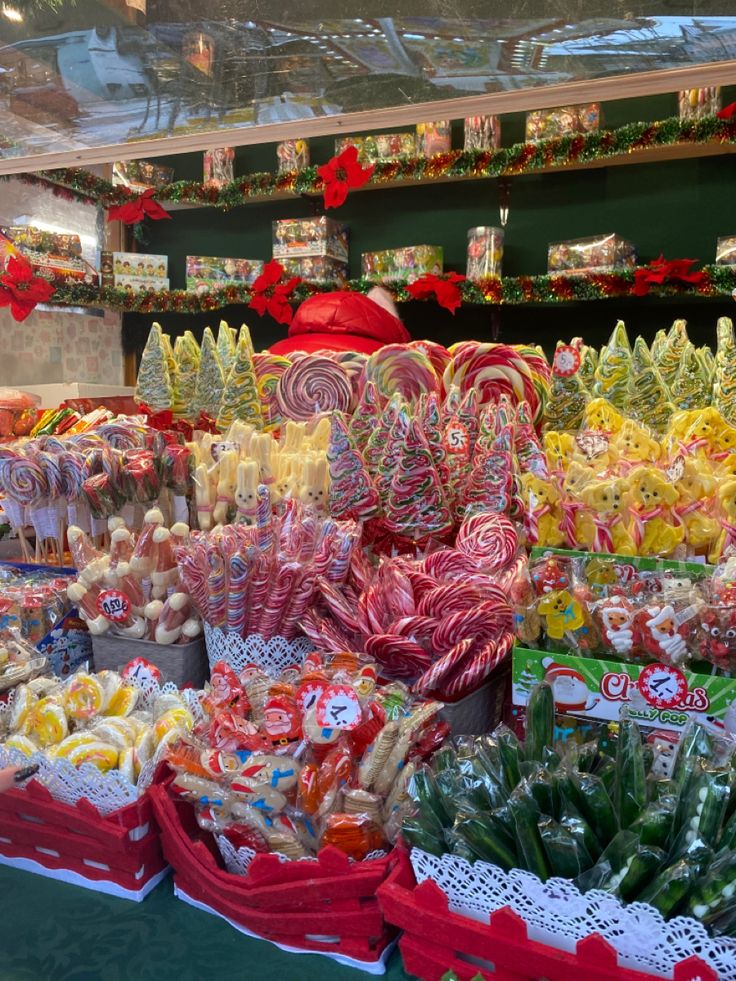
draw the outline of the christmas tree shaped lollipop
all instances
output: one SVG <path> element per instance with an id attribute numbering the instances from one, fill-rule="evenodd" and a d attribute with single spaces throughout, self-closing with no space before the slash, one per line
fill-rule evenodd
<path id="1" fill-rule="evenodd" d="M 363 450 L 376 427 L 381 413 L 381 407 L 377 387 L 373 381 L 368 380 L 364 387 L 358 404 L 350 421 L 350 434 L 358 449 Z"/>
<path id="2" fill-rule="evenodd" d="M 679 410 L 689 410 L 703 408 L 711 402 L 711 390 L 703 375 L 702 367 L 697 357 L 694 346 L 688 342 L 683 353 L 680 366 L 671 385 L 671 395 L 674 406 Z"/>
<path id="3" fill-rule="evenodd" d="M 511 513 L 514 501 L 515 472 L 513 427 L 507 424 L 494 438 L 488 449 L 482 449 L 480 442 L 477 448 L 464 496 L 465 511 L 492 511 L 496 513 Z"/>
<path id="4" fill-rule="evenodd" d="M 432 453 L 433 460 L 443 487 L 446 487 L 450 477 L 446 450 L 441 422 L 441 413 L 439 399 L 436 392 L 426 394 L 424 398 L 423 410 L 419 416 L 423 433 Z"/>
<path id="5" fill-rule="evenodd" d="M 580 366 L 578 370 L 578 375 L 581 382 L 587 391 L 591 391 L 595 378 L 595 372 L 598 362 L 598 352 L 594 347 L 587 345 L 582 345 L 580 349 Z"/>
<path id="6" fill-rule="evenodd" d="M 667 332 L 663 329 L 657 330 L 657 332 L 650 348 L 650 353 L 655 365 L 658 365 L 662 355 L 662 352 L 667 342 Z"/>
<path id="7" fill-rule="evenodd" d="M 258 394 L 257 381 L 252 355 L 252 346 L 247 328 L 243 327 L 239 335 L 236 356 L 226 381 L 217 418 L 217 424 L 221 431 L 227 430 L 235 419 L 251 424 L 260 430 L 263 426 L 263 422 Z"/>
<path id="8" fill-rule="evenodd" d="M 244 337 L 244 341 L 247 346 L 251 356 L 254 354 L 254 347 L 250 331 L 247 325 L 244 322 L 241 326 L 238 336 L 238 341 L 240 341 L 241 337 Z"/>
<path id="9" fill-rule="evenodd" d="M 378 422 L 368 440 L 364 452 L 364 458 L 370 474 L 375 478 L 379 464 L 385 451 L 386 444 L 399 411 L 404 404 L 402 396 L 396 392 L 389 401 L 380 416 Z"/>
<path id="10" fill-rule="evenodd" d="M 386 522 L 390 530 L 402 536 L 418 541 L 443 532 L 453 526 L 453 520 L 432 457 L 431 451 L 425 439 L 418 419 L 414 418 L 409 421 L 407 433 L 400 449 L 398 463 L 390 485 L 386 507 Z"/>
<path id="11" fill-rule="evenodd" d="M 227 377 L 235 359 L 237 340 L 237 331 L 229 326 L 226 321 L 221 320 L 218 331 L 217 340 L 217 350 L 224 376 Z"/>
<path id="12" fill-rule="evenodd" d="M 648 426 L 655 431 L 664 432 L 674 409 L 669 399 L 669 391 L 655 365 L 650 351 L 643 338 L 639 335 L 636 339 L 632 356 L 631 373 L 629 381 L 629 393 L 628 410 L 633 419 Z"/>
<path id="13" fill-rule="evenodd" d="M 462 423 L 468 431 L 469 441 L 469 452 L 471 459 L 473 454 L 479 431 L 479 402 L 477 389 L 473 387 L 469 389 L 463 398 L 457 410 L 457 415 Z"/>
<path id="14" fill-rule="evenodd" d="M 526 401 L 522 401 L 517 405 L 514 432 L 514 448 L 519 467 L 521 473 L 533 473 L 541 479 L 547 479 L 549 476 L 546 458 L 533 424 L 530 408 Z"/>
<path id="15" fill-rule="evenodd" d="M 156 411 L 172 409 L 174 402 L 174 393 L 163 334 L 159 323 L 153 323 L 142 356 L 137 379 L 135 394 L 136 401 L 147 406 Z"/>
<path id="16" fill-rule="evenodd" d="M 178 384 L 177 401 L 174 407 L 174 413 L 177 417 L 195 419 L 194 409 L 200 360 L 200 349 L 195 337 L 189 330 L 182 335 L 177 337 L 174 346 L 174 355 L 177 366 Z"/>
<path id="17" fill-rule="evenodd" d="M 362 456 L 357 449 L 341 412 L 335 411 L 332 416 L 329 446 L 327 451 L 330 479 L 330 513 L 333 517 L 358 520 L 365 520 L 376 515 L 379 511 L 379 495 L 368 473 Z"/>
<path id="18" fill-rule="evenodd" d="M 715 360 L 715 369 L 713 387 L 713 405 L 730 425 L 736 425 L 736 344 L 734 343 L 733 326 L 729 318 L 719 318 L 717 330 L 718 345 Z"/>
<path id="19" fill-rule="evenodd" d="M 205 327 L 200 353 L 200 362 L 195 395 L 195 416 L 203 413 L 215 419 L 218 414 L 224 386 L 224 377 L 214 338 L 210 328 Z"/>
<path id="20" fill-rule="evenodd" d="M 601 350 L 593 384 L 593 394 L 598 397 L 604 397 L 620 411 L 624 411 L 628 394 L 628 382 L 631 359 L 631 349 L 624 322 L 619 320 L 607 344 Z"/>
<path id="21" fill-rule="evenodd" d="M 667 335 L 666 340 L 659 351 L 655 363 L 659 370 L 663 380 L 668 387 L 672 386 L 680 366 L 681 360 L 689 340 L 687 333 L 685 320 L 679 319 L 674 321 Z"/>
<path id="22" fill-rule="evenodd" d="M 546 420 L 545 429 L 559 431 L 576 431 L 581 427 L 584 411 L 591 397 L 580 379 L 580 366 L 582 362 L 582 356 L 570 346 L 558 341 L 553 363 L 548 402 L 546 408 Z"/>
<path id="23" fill-rule="evenodd" d="M 407 405 L 402 405 L 397 412 L 390 430 L 383 442 L 383 450 L 374 474 L 374 482 L 382 504 L 385 506 L 391 484 L 400 455 L 401 447 L 408 431 L 410 417 Z"/>

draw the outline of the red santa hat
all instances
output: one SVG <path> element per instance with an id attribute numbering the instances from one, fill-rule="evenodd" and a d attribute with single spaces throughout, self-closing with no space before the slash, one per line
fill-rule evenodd
<path id="1" fill-rule="evenodd" d="M 409 342 L 412 338 L 399 319 L 391 295 L 378 286 L 368 295 L 350 292 L 335 292 L 316 295 L 305 301 L 297 310 L 289 328 L 288 338 L 277 342 L 270 349 L 271 353 L 284 356 L 295 350 L 311 352 L 319 350 L 352 351 L 370 354 L 387 344 Z"/>

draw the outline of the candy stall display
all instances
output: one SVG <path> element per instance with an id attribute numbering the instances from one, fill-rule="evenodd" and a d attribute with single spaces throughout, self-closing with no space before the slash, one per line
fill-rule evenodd
<path id="1" fill-rule="evenodd" d="M 139 193 L 147 190 L 152 187 L 156 188 L 161 187 L 172 182 L 174 178 L 174 168 L 142 160 L 134 161 L 117 161 L 113 163 L 112 185 L 121 185 Z"/>
<path id="2" fill-rule="evenodd" d="M 234 180 L 234 166 L 235 152 L 233 147 L 225 147 L 205 151 L 203 155 L 203 183 L 216 188 L 221 188 Z"/>
<path id="3" fill-rule="evenodd" d="M 413 282 L 424 274 L 440 275 L 443 270 L 443 250 L 442 246 L 422 245 L 411 246 L 361 254 L 362 273 L 365 278 L 376 281 L 387 280 L 402 280 L 408 282 Z"/>
<path id="4" fill-rule="evenodd" d="M 79 283 L 96 286 L 99 280 L 98 273 L 82 253 L 82 243 L 79 235 L 72 233 L 52 232 L 30 225 L 0 226 L 0 243 L 18 252 L 30 262 L 35 274 L 48 280 L 56 285 Z M 2 249 L 3 256 L 6 249 Z"/>
<path id="5" fill-rule="evenodd" d="M 635 267 L 637 259 L 635 246 L 613 233 L 563 242 L 551 243 L 548 248 L 548 272 L 570 275 L 595 272 L 609 272 L 615 269 L 629 269 Z"/>
<path id="6" fill-rule="evenodd" d="M 314 218 L 296 219 L 280 219 L 273 222 L 273 258 L 297 258 L 323 256 L 347 263 L 348 259 L 348 240 L 349 230 L 347 225 L 324 216 Z"/>
<path id="7" fill-rule="evenodd" d="M 451 120 L 443 120 L 432 122 L 418 123 L 416 127 L 416 152 L 427 157 L 440 153 L 445 153 L 451 150 L 452 141 Z"/>
<path id="8" fill-rule="evenodd" d="M 168 269 L 168 256 L 138 253 L 101 251 L 100 281 L 102 286 L 122 287 L 136 291 L 147 290 L 165 290 L 169 288 Z"/>
<path id="9" fill-rule="evenodd" d="M 531 142 L 578 133 L 589 133 L 597 131 L 600 127 L 601 121 L 601 112 L 599 103 L 592 103 L 580 105 L 566 106 L 553 109 L 535 110 L 526 114 L 526 142 Z"/>

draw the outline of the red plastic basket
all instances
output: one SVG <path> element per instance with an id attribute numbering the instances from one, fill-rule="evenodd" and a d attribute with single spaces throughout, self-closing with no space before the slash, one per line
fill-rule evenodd
<path id="1" fill-rule="evenodd" d="M 575 953 L 569 953 L 529 939 L 525 922 L 508 907 L 493 913 L 488 925 L 450 911 L 447 897 L 433 881 L 417 885 L 406 852 L 401 852 L 385 883 L 378 889 L 378 899 L 387 921 L 405 931 L 399 942 L 406 972 L 425 981 L 438 981 L 450 970 L 454 970 L 462 981 L 468 981 L 479 974 L 488 981 L 535 981 L 540 978 L 557 981 L 653 981 L 652 975 L 618 966 L 616 950 L 596 933 L 578 942 Z M 673 981 L 719 981 L 716 972 L 694 955 L 679 963 L 674 970 Z"/>
<path id="2" fill-rule="evenodd" d="M 0 863 L 17 867 L 123 897 L 140 900 L 160 881 L 166 869 L 150 799 L 145 795 L 133 803 L 105 817 L 89 802 L 83 799 L 73 806 L 53 799 L 46 787 L 32 780 L 24 789 L 13 790 L 0 796 Z"/>
<path id="3" fill-rule="evenodd" d="M 316 862 L 281 862 L 275 855 L 257 855 L 245 875 L 232 874 L 225 869 L 211 835 L 202 832 L 196 823 L 191 805 L 172 796 L 165 782 L 151 786 L 150 793 L 159 826 L 164 854 L 174 870 L 176 890 L 187 899 L 227 919 L 230 923 L 266 940 L 292 948 L 339 955 L 366 963 L 378 962 L 397 931 L 387 928 L 376 898 L 376 890 L 390 870 L 391 860 L 387 858 L 351 865 L 343 853 L 331 846 L 322 850 Z"/>

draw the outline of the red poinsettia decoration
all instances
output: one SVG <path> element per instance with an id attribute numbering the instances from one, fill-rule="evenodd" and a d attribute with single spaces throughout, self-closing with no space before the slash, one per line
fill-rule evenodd
<path id="1" fill-rule="evenodd" d="M 317 172 L 324 184 L 324 202 L 326 208 L 339 207 L 344 203 L 351 189 L 362 187 L 370 178 L 375 168 L 373 164 L 368 167 L 363 167 L 358 161 L 358 150 L 354 145 L 350 145 L 338 155 L 333 157 L 328 163 L 317 167 Z"/>
<path id="2" fill-rule="evenodd" d="M 456 310 L 462 303 L 462 297 L 459 284 L 466 280 L 466 276 L 451 271 L 443 276 L 438 276 L 431 274 L 425 274 L 407 286 L 407 292 L 415 299 L 427 299 L 433 296 L 439 305 L 447 309 L 454 314 Z"/>
<path id="3" fill-rule="evenodd" d="M 677 283 L 698 286 L 705 280 L 705 274 L 701 271 L 691 271 L 692 266 L 699 260 L 691 259 L 681 259 L 667 260 L 662 255 L 645 267 L 637 268 L 634 273 L 634 285 L 631 293 L 637 296 L 646 296 L 652 286 L 668 283 Z"/>
<path id="4" fill-rule="evenodd" d="M 18 322 L 25 320 L 38 303 L 47 302 L 57 290 L 48 280 L 34 274 L 33 268 L 28 260 L 20 255 L 11 255 L 8 259 L 5 273 L 0 276 L 0 307 L 9 306 L 12 317 Z"/>
<path id="5" fill-rule="evenodd" d="M 716 113 L 718 118 L 724 120 L 729 120 L 733 118 L 736 113 L 736 101 L 726 106 L 722 109 Z"/>
<path id="6" fill-rule="evenodd" d="M 267 313 L 278 323 L 290 324 L 293 317 L 293 311 L 289 301 L 294 288 L 301 282 L 301 277 L 296 277 L 283 281 L 284 268 L 276 261 L 272 260 L 264 265 L 263 272 L 254 282 L 251 289 L 252 297 L 249 306 L 262 316 Z"/>
<path id="7" fill-rule="evenodd" d="M 170 219 L 171 215 L 153 198 L 156 188 L 149 188 L 139 196 L 121 205 L 108 207 L 108 221 L 118 220 L 127 225 L 140 223 L 146 217 L 156 220 L 165 219 Z"/>

